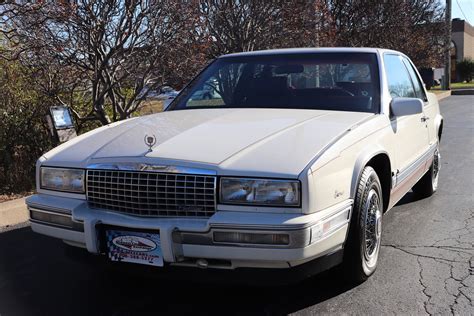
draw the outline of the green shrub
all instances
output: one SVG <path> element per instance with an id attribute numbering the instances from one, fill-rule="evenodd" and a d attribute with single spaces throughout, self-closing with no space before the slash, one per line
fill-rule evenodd
<path id="1" fill-rule="evenodd" d="M 474 61 L 470 58 L 466 58 L 461 61 L 457 63 L 456 68 L 459 74 L 462 81 L 471 82 L 474 76 Z"/>
<path id="2" fill-rule="evenodd" d="M 37 93 L 31 79 L 28 75 L 28 70 L 23 68 L 14 62 L 0 61 L 0 194 L 6 194 L 30 191 L 34 188 L 35 172 L 35 162 L 41 155 L 52 147 L 51 141 L 44 118 L 52 102 L 48 98 Z"/>

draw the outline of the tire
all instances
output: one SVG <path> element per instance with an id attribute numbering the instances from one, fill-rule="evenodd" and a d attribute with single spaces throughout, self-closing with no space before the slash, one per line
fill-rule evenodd
<path id="1" fill-rule="evenodd" d="M 377 174 L 372 167 L 368 166 L 364 168 L 360 178 L 355 198 L 353 212 L 350 224 L 348 237 L 344 251 L 344 256 L 343 267 L 346 277 L 354 283 L 361 283 L 368 279 L 376 270 L 381 241 L 382 227 L 383 203 L 382 188 Z"/>
<path id="2" fill-rule="evenodd" d="M 441 158 L 439 150 L 439 145 L 435 150 L 433 160 L 430 169 L 426 173 L 415 185 L 412 189 L 416 196 L 420 198 L 425 198 L 431 196 L 436 192 L 438 187 L 440 164 Z"/>

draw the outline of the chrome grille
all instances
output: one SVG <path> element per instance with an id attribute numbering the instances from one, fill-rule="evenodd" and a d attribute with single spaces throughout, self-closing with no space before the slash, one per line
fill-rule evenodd
<path id="1" fill-rule="evenodd" d="M 216 176 L 144 172 L 109 170 L 89 170 L 87 172 L 87 184 L 86 191 L 89 207 L 104 209 L 141 216 L 190 216 L 209 217 L 215 213 L 216 197 Z"/>

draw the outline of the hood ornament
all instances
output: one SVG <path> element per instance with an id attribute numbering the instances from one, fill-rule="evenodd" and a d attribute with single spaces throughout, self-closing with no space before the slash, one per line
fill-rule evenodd
<path id="1" fill-rule="evenodd" d="M 145 143 L 149 148 L 148 152 L 151 152 L 153 147 L 157 142 L 156 137 L 155 135 L 145 135 L 144 140 Z"/>

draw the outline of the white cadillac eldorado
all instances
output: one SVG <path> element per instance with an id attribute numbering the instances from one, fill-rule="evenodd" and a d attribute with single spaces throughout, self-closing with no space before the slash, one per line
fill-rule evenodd
<path id="1" fill-rule="evenodd" d="M 352 279 L 361 283 L 376 270 L 382 234 L 382 215 L 391 208 L 411 189 L 420 196 L 429 196 L 437 190 L 440 161 L 439 146 L 443 125 L 436 96 L 426 91 L 418 72 L 408 57 L 396 51 L 367 48 L 329 48 L 325 49 L 285 49 L 232 54 L 219 57 L 207 67 L 184 89 L 164 112 L 113 123 L 84 134 L 44 154 L 37 162 L 37 194 L 26 199 L 34 232 L 61 239 L 69 245 L 85 248 L 91 253 L 104 255 L 108 260 L 156 266 L 189 266 L 227 269 L 258 268 L 262 271 L 303 271 L 307 275 L 340 264 Z"/>

